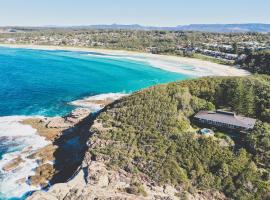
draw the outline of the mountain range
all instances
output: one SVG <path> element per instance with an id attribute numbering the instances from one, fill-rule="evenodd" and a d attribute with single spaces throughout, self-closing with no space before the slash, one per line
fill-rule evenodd
<path id="1" fill-rule="evenodd" d="M 80 26 L 80 27 L 96 29 L 114 29 L 135 30 L 160 30 L 181 31 L 192 31 L 213 32 L 227 32 L 225 33 L 232 32 L 270 32 L 270 24 L 254 23 L 248 23 L 246 24 L 199 24 L 181 25 L 173 27 L 164 27 L 148 26 L 144 26 L 137 24 L 126 25 L 120 24 L 102 25 L 98 25 Z"/>
<path id="2" fill-rule="evenodd" d="M 120 30 L 149 30 L 172 31 L 194 31 L 207 32 L 230 33 L 253 32 L 266 33 L 270 33 L 270 24 L 256 23 L 246 23 L 244 24 L 200 24 L 180 25 L 172 27 L 145 26 L 137 24 L 113 24 L 107 25 L 109 24 L 86 25 L 66 26 L 50 25 L 34 27 L 11 26 L 7 27 L 0 27 L 0 32 L 11 32 L 35 30 L 50 29 L 59 29 L 57 28 L 66 29 L 70 28 L 75 29 L 87 29 Z"/>

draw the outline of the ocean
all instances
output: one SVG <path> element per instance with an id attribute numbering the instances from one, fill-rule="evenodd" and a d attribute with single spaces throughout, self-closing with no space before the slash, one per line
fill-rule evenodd
<path id="1" fill-rule="evenodd" d="M 30 175 L 34 173 L 33 169 L 38 166 L 36 162 L 26 157 L 29 155 L 22 152 L 31 145 L 33 151 L 44 146 L 49 142 L 37 135 L 35 130 L 29 126 L 18 123 L 27 117 L 36 116 L 55 116 L 64 115 L 70 112 L 75 107 L 70 102 L 87 97 L 117 93 L 130 93 L 153 85 L 191 78 L 192 77 L 182 74 L 174 73 L 153 67 L 147 62 L 133 60 L 115 56 L 107 56 L 100 54 L 88 52 L 80 52 L 57 50 L 38 50 L 18 48 L 12 48 L 0 47 L 0 199 L 9 199 L 14 198 L 23 199 L 23 195 L 27 192 L 38 189 L 27 184 L 27 180 L 22 180 L 26 175 Z M 4 171 L 3 168 L 7 163 L 18 156 L 22 157 L 25 162 L 20 166 L 11 171 Z"/>

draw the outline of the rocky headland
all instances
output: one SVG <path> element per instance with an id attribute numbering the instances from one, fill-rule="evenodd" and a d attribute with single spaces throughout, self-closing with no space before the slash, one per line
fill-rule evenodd
<path id="1" fill-rule="evenodd" d="M 186 199 L 193 200 L 222 200 L 227 198 L 222 193 L 212 190 L 196 192 L 192 194 L 185 191 L 185 188 L 179 187 L 174 187 L 169 184 L 160 185 L 154 181 L 150 180 L 144 173 L 141 173 L 136 177 L 128 166 L 123 169 L 117 169 L 108 167 L 110 158 L 103 155 L 94 155 L 88 152 L 86 152 L 82 163 L 75 173 L 67 183 L 59 183 L 52 186 L 47 192 L 41 191 L 36 192 L 27 199 L 32 200 L 58 200 L 67 199 L 71 200 L 76 199 L 89 200 L 98 199 L 103 200 L 107 199 L 114 200 L 145 200 L 149 199 L 168 200 Z M 97 140 L 93 141 L 89 138 L 87 145 L 89 149 L 100 148 L 107 145 L 113 141 L 101 140 Z M 102 123 L 95 120 L 90 130 L 109 131 L 109 128 L 103 127 Z"/>
<path id="2" fill-rule="evenodd" d="M 38 166 L 35 170 L 35 174 L 20 180 L 17 182 L 27 182 L 31 185 L 49 190 L 47 191 L 37 191 L 27 198 L 31 200 L 38 199 L 36 200 L 85 199 L 131 199 L 159 199 L 166 200 L 187 198 L 191 200 L 199 199 L 203 200 L 220 199 L 225 199 L 224 195 L 216 191 L 210 191 L 190 194 L 180 187 L 176 188 L 169 184 L 161 185 L 150 179 L 143 173 L 135 177 L 131 170 L 132 166 L 123 169 L 119 168 L 112 168 L 108 167 L 110 158 L 104 155 L 93 155 L 88 150 L 92 148 L 101 148 L 113 142 L 109 140 L 101 140 L 95 138 L 96 131 L 110 131 L 110 127 L 104 127 L 102 123 L 92 114 L 89 108 L 77 108 L 67 115 L 63 117 L 29 118 L 22 121 L 23 124 L 30 125 L 35 129 L 40 136 L 44 137 L 51 142 L 49 144 L 29 155 L 27 159 L 32 159 L 38 161 Z M 19 157 L 14 159 L 5 166 L 4 170 L 9 171 L 13 170 L 23 162 L 25 161 Z M 109 98 L 105 98 L 104 101 L 100 100 L 88 100 L 80 102 L 86 105 L 97 103 L 106 106 L 114 101 Z"/>
<path id="3" fill-rule="evenodd" d="M 259 199 L 268 199 L 270 195 L 268 165 L 269 155 L 262 143 L 259 150 L 249 151 L 251 147 L 256 147 L 251 139 L 255 137 L 269 138 L 265 131 L 269 128 L 269 119 L 268 106 L 270 89 L 268 76 L 252 76 L 243 78 L 239 77 L 235 78 L 224 77 L 218 78 L 205 78 L 155 86 L 123 97 L 110 103 L 97 113 L 93 114 L 86 108 L 81 108 L 64 117 L 37 119 L 28 119 L 23 122 L 37 129 L 41 135 L 53 142 L 31 155 L 33 159 L 39 160 L 40 164 L 35 171 L 35 175 L 28 177 L 28 183 L 39 185 L 46 189 L 34 192 L 28 199 L 33 200 L 69 200 L 78 199 L 82 200 L 103 199 L 131 199 L 172 200 L 176 199 L 191 200 Z M 192 121 L 192 116 L 200 110 L 210 110 L 231 106 L 242 114 L 253 116 L 261 120 L 250 135 L 241 135 L 241 138 L 232 138 L 236 145 L 227 145 L 221 144 L 219 138 L 223 139 L 228 137 L 225 131 L 222 135 L 218 134 L 213 137 L 197 137 L 191 128 L 197 126 Z M 256 105 L 263 112 L 255 112 L 254 105 Z M 248 98 L 251 92 L 257 97 L 253 99 Z M 22 162 L 21 158 L 16 158 L 13 163 Z M 6 166 L 7 171 L 12 168 L 12 163 Z M 246 105 L 244 109 L 240 105 Z"/>
<path id="4" fill-rule="evenodd" d="M 32 152 L 28 155 L 27 159 L 35 160 L 38 164 L 38 167 L 34 170 L 36 174 L 19 181 L 25 181 L 34 186 L 46 187 L 50 183 L 57 182 L 58 179 L 64 180 L 62 178 L 70 176 L 69 172 L 63 173 L 68 170 L 64 168 L 68 164 L 74 168 L 78 166 L 82 160 L 85 146 L 85 138 L 89 137 L 88 132 L 88 126 L 90 126 L 91 118 L 91 114 L 89 110 L 84 108 L 79 108 L 74 110 L 68 115 L 64 117 L 44 118 L 29 118 L 22 121 L 21 123 L 30 125 L 36 130 L 39 135 L 46 138 L 50 143 L 44 147 L 33 152 L 31 148 L 25 149 L 23 153 Z M 25 162 L 20 156 L 12 160 L 3 167 L 3 170 L 7 171 L 11 171 L 15 169 L 23 162 Z M 71 168 L 70 173 L 74 173 Z M 58 178 L 58 173 L 62 177 Z M 75 157 L 65 156 L 70 155 Z"/>

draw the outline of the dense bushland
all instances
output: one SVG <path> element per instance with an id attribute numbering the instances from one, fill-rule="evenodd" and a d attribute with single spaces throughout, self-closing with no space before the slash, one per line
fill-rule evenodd
<path id="1" fill-rule="evenodd" d="M 266 76 L 257 76 L 229 78 L 204 78 L 156 86 L 140 91 L 122 99 L 105 108 L 96 119 L 103 125 L 103 129 L 91 128 L 95 133 L 91 139 L 93 141 L 106 141 L 106 145 L 100 145 L 90 149 L 90 153 L 94 156 L 109 158 L 108 167 L 115 168 L 122 168 L 138 176 L 145 174 L 151 179 L 161 184 L 167 183 L 184 188 L 189 191 L 211 189 L 222 191 L 228 197 L 234 199 L 270 199 L 269 187 L 270 129 L 269 125 L 270 119 L 270 77 Z M 216 108 L 222 108 L 231 109 L 240 114 L 258 118 L 258 122 L 255 129 L 247 135 L 243 135 L 237 149 L 232 146 L 221 146 L 219 138 L 212 138 L 198 137 L 191 126 L 190 120 L 194 113 L 202 109 L 212 110 Z"/>

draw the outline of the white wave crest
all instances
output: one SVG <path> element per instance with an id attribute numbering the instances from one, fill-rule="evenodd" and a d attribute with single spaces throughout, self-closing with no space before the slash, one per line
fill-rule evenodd
<path id="1" fill-rule="evenodd" d="M 123 93 L 108 93 L 104 94 L 101 94 L 89 97 L 79 100 L 77 100 L 70 102 L 70 104 L 79 107 L 84 107 L 89 109 L 93 112 L 96 112 L 102 109 L 106 104 L 114 101 L 128 95 L 129 94 Z"/>
<path id="2" fill-rule="evenodd" d="M 37 161 L 33 159 L 30 159 L 27 157 L 37 150 L 51 143 L 42 137 L 37 134 L 37 131 L 30 126 L 21 124 L 20 122 L 25 119 L 30 117 L 18 116 L 11 116 L 9 117 L 0 117 L 0 146 L 4 146 L 8 149 L 7 153 L 3 155 L 2 159 L 0 161 L 0 184 L 1 198 L 20 197 L 24 194 L 29 191 L 40 189 L 39 187 L 30 186 L 27 182 L 27 178 L 32 175 L 34 175 L 34 170 L 38 165 Z M 18 162 L 17 166 L 13 166 L 11 170 L 5 171 L 4 168 L 7 164 L 12 162 L 15 158 L 20 158 L 23 162 Z"/>
<path id="3" fill-rule="evenodd" d="M 21 116 L 7 116 L 5 117 L 0 117 L 0 137 L 4 137 L 2 136 L 8 137 L 27 136 L 33 135 L 36 134 L 36 130 L 32 128 L 32 127 L 28 125 L 24 125 L 18 122 L 31 117 Z"/>

